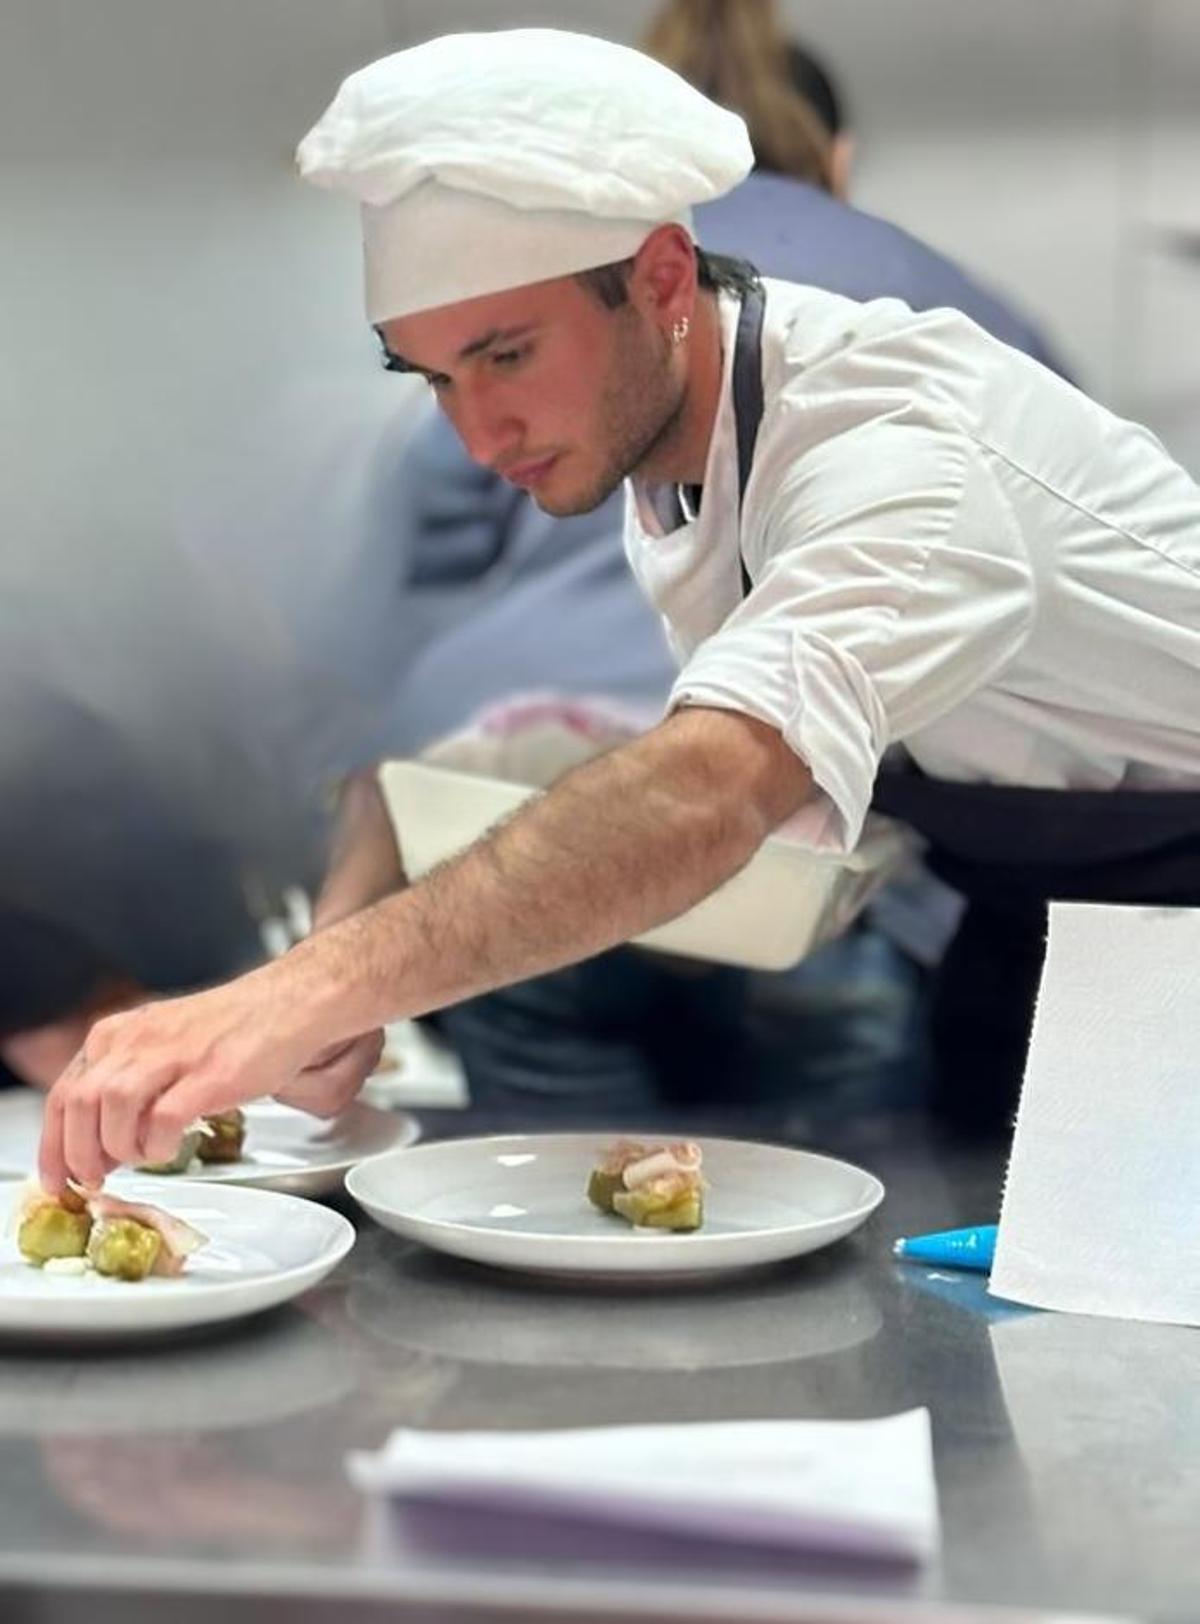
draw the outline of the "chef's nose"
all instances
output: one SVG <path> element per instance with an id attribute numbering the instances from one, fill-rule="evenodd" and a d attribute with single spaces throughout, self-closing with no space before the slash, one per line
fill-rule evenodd
<path id="1" fill-rule="evenodd" d="M 508 406 L 495 396 L 483 391 L 469 392 L 463 389 L 455 403 L 454 420 L 456 428 L 470 457 L 479 464 L 491 468 L 510 460 L 523 443 L 524 425 Z"/>

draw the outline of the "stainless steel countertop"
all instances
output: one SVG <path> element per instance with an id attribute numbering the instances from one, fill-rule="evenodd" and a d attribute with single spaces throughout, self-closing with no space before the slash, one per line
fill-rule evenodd
<path id="1" fill-rule="evenodd" d="M 1200 1339 L 1192 1330 L 1024 1311 L 988 1298 L 981 1277 L 896 1263 L 889 1250 L 894 1236 L 995 1217 L 1003 1161 L 997 1154 L 933 1148 L 902 1124 L 875 1121 L 822 1145 L 879 1173 L 889 1197 L 863 1231 L 821 1254 L 715 1285 L 653 1290 L 541 1282 L 439 1258 L 358 1218 L 359 1244 L 329 1282 L 294 1305 L 222 1333 L 100 1354 L 0 1345 L 0 1616 L 9 1624 L 137 1623 L 166 1613 L 181 1623 L 217 1612 L 224 1623 L 346 1618 L 408 1620 L 578 1618 L 968 1619 L 1001 1607 L 1024 1619 L 1067 1613 L 1192 1620 L 1200 1613 Z M 500 1519 L 371 1509 L 346 1481 L 346 1449 L 378 1446 L 393 1426 L 504 1428 L 717 1418 L 868 1417 L 921 1405 L 931 1409 L 946 1549 L 928 1571 L 855 1572 L 622 1536 L 544 1538 Z"/>

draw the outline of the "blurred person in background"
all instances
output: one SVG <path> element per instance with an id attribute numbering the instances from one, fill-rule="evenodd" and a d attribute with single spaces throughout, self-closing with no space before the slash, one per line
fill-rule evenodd
<path id="1" fill-rule="evenodd" d="M 43 1090 L 49 1089 L 81 1050 L 89 1030 L 96 1020 L 135 1008 L 155 998 L 188 990 L 177 981 L 146 983 L 73 927 L 37 914 L 0 904 L 0 1089 L 21 1083 Z M 326 1109 L 329 1085 L 345 1063 L 346 1050 L 340 1050 L 318 1066 L 306 1069 L 274 1097 L 319 1116 L 337 1113 Z M 368 1053 L 378 1061 L 383 1041 L 372 1037 Z"/>
<path id="2" fill-rule="evenodd" d="M 917 869 L 888 887 L 864 917 L 789 973 L 755 974 L 628 947 L 452 1007 L 432 1018 L 463 1060 L 475 1109 L 500 1112 L 536 1106 L 539 1115 L 723 1106 L 838 1116 L 864 1107 L 920 1103 L 927 1087 L 923 1029 L 930 976 L 959 920 L 961 899 L 927 872 Z M 661 711 L 677 671 L 658 619 L 631 576 L 622 545 L 623 496 L 617 492 L 593 512 L 559 520 L 541 512 L 527 494 L 469 459 L 448 419 L 434 411 L 406 447 L 395 496 L 409 560 L 405 597 L 432 600 L 440 628 L 421 649 L 396 693 L 392 753 L 414 754 L 462 728 L 499 697 L 525 692 L 614 699 L 644 710 L 648 723 Z M 847 205 L 853 139 L 847 127 L 844 96 L 827 66 L 781 31 L 772 0 L 668 0 L 645 34 L 644 48 L 747 121 L 757 167 L 734 191 L 696 210 L 697 234 L 704 247 L 750 260 L 764 274 L 868 299 L 890 294 L 919 309 L 951 304 L 1009 343 L 1062 370 L 1041 331 L 957 266 L 898 227 Z M 347 785 L 329 880 L 316 909 L 317 928 L 345 917 L 403 882 L 390 828 L 372 773 L 361 773 Z M 978 1129 L 1003 1122 L 1009 1095 L 935 1086 L 929 1104 L 952 1127 Z"/>
<path id="3" fill-rule="evenodd" d="M 93 1020 L 143 1001 L 147 990 L 127 971 L 111 963 L 107 955 L 73 929 L 17 909 L 0 907 L 0 1086 L 20 1081 L 43 1089 L 49 1088 L 81 1046 Z"/>
<path id="4" fill-rule="evenodd" d="M 5 744 L 6 781 L 0 803 L 0 1081 L 21 1080 L 47 1088 L 80 1046 L 93 1019 L 154 994 L 191 987 L 246 969 L 260 957 L 258 937 L 243 894 L 244 859 L 232 837 L 208 828 L 203 809 L 190 806 L 128 740 L 115 720 L 31 673 L 0 669 L 0 732 Z"/>
<path id="5" fill-rule="evenodd" d="M 884 296 L 900 297 L 916 311 L 944 306 L 959 309 L 996 336 L 1068 377 L 1068 371 L 1038 326 L 960 266 L 893 223 L 846 204 L 850 195 L 851 160 L 858 144 L 850 128 L 846 97 L 827 64 L 782 32 L 774 0 L 668 0 L 648 29 L 643 48 L 707 95 L 745 118 L 755 154 L 755 169 L 735 190 L 696 209 L 697 232 L 707 251 L 750 259 L 762 274 L 823 287 L 863 302 Z"/>
<path id="6" fill-rule="evenodd" d="M 746 122 L 754 152 L 757 171 L 782 175 L 818 188 L 843 201 L 849 200 L 855 140 L 850 128 L 845 93 L 828 68 L 810 49 L 786 35 L 773 0 L 667 0 L 650 22 L 641 47 L 719 103 L 738 112 Z"/>

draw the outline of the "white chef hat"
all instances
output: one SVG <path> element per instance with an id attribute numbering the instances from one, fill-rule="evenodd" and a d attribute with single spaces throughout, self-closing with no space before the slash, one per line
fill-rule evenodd
<path id="1" fill-rule="evenodd" d="M 362 204 L 367 312 L 373 322 L 595 267 L 633 255 L 653 228 L 670 220 L 690 226 L 690 206 L 724 194 L 746 175 L 754 160 L 743 120 L 707 99 L 678 75 L 639 51 L 582 35 L 544 28 L 443 36 L 376 61 L 345 79 L 330 107 L 298 147 L 297 162 L 304 179 L 350 193 Z"/>

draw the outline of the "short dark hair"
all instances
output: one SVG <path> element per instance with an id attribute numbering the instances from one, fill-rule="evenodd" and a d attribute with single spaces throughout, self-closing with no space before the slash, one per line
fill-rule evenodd
<path id="1" fill-rule="evenodd" d="M 709 253 L 697 246 L 696 252 L 698 284 L 707 291 L 726 291 L 742 296 L 758 284 L 760 278 L 757 269 L 747 261 L 727 256 Z M 578 279 L 607 309 L 617 309 L 628 302 L 628 280 L 634 262 L 632 257 L 578 273 Z"/>
<path id="2" fill-rule="evenodd" d="M 698 282 L 701 287 L 709 291 L 727 290 L 740 298 L 760 283 L 760 273 L 746 260 L 706 252 L 697 246 L 696 253 Z M 615 310 L 628 303 L 628 281 L 634 262 L 631 257 L 576 273 L 576 279 L 608 309 Z M 390 350 L 381 325 L 376 323 L 373 329 L 380 344 L 382 364 L 386 370 L 412 374 L 420 370 L 403 357 Z"/>

